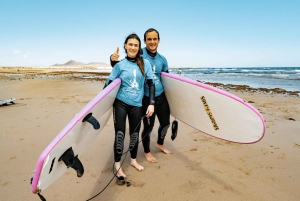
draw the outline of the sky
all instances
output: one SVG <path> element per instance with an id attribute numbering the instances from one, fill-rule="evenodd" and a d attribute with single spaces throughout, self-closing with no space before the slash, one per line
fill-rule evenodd
<path id="1" fill-rule="evenodd" d="M 120 58 L 125 58 L 125 53 L 123 46 L 124 40 L 130 33 L 137 33 L 143 42 L 144 32 L 149 28 L 156 28 L 160 34 L 160 43 L 157 51 L 167 58 L 169 66 L 174 67 L 300 67 L 300 0 L 294 0 L 176 0 L 126 1 L 120 0 L 0 0 L 0 66 L 50 66 L 57 63 L 62 64 L 70 60 L 86 63 L 93 62 L 109 63 L 109 56 L 116 51 L 116 47 L 120 47 Z"/>

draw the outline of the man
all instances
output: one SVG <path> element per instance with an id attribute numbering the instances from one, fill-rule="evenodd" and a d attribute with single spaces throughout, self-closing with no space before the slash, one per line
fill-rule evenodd
<path id="1" fill-rule="evenodd" d="M 150 137 L 154 124 L 156 115 L 158 119 L 160 124 L 158 131 L 158 137 L 156 147 L 162 151 L 167 154 L 171 154 L 171 151 L 167 150 L 164 145 L 164 140 L 168 129 L 170 125 L 170 112 L 169 105 L 164 92 L 164 88 L 161 82 L 161 72 L 168 72 L 168 64 L 166 58 L 157 52 L 157 50 L 160 40 L 158 31 L 152 28 L 150 28 L 145 32 L 144 37 L 144 42 L 147 48 L 143 48 L 143 52 L 142 57 L 146 59 L 150 62 L 153 73 L 153 81 L 155 85 L 155 109 L 153 115 L 149 118 L 144 118 L 143 120 L 144 128 L 142 134 L 143 143 L 144 151 L 144 155 L 149 162 L 157 162 L 157 160 L 150 151 Z M 149 88 L 145 84 L 145 95 L 143 99 L 143 104 L 144 112 L 146 111 L 149 103 Z M 119 50 L 118 46 L 116 51 L 111 57 L 111 65 L 114 66 L 118 62 L 119 54 Z"/>
<path id="2" fill-rule="evenodd" d="M 181 76 L 182 70 L 180 67 L 177 73 L 180 77 Z"/>

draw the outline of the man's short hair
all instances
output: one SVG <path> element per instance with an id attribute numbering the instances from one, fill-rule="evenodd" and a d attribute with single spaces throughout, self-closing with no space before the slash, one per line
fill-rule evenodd
<path id="1" fill-rule="evenodd" d="M 152 28 L 149 28 L 144 34 L 144 41 L 146 41 L 146 37 L 147 33 L 155 31 L 158 35 L 158 41 L 160 39 L 159 34 L 159 33 L 156 29 Z"/>

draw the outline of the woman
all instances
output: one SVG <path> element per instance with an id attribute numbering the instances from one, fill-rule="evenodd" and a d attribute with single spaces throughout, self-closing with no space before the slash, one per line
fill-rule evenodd
<path id="1" fill-rule="evenodd" d="M 115 133 L 114 152 L 115 167 L 118 177 L 126 177 L 120 166 L 121 157 L 123 152 L 126 124 L 126 118 L 128 115 L 130 136 L 130 143 L 129 147 L 131 155 L 131 165 L 141 172 L 144 168 L 136 162 L 138 147 L 140 123 L 144 115 L 142 105 L 142 101 L 144 94 L 144 85 L 146 81 L 149 86 L 150 96 L 149 105 L 146 112 L 146 116 L 149 117 L 154 113 L 155 88 L 152 80 L 153 76 L 150 64 L 147 60 L 142 58 L 141 42 L 139 37 L 135 34 L 131 34 L 126 39 L 124 43 L 124 48 L 127 55 L 125 58 L 116 64 L 108 78 L 105 85 L 106 86 L 118 77 L 121 78 L 122 82 L 114 103 L 113 106 L 113 113 Z"/>

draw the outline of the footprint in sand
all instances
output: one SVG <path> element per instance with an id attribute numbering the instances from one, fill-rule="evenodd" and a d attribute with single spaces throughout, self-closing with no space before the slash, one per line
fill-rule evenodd
<path id="1" fill-rule="evenodd" d="M 194 181 L 189 181 L 184 184 L 183 185 L 181 188 L 183 190 L 187 193 L 195 193 L 200 189 L 204 189 L 205 187 L 201 181 L 193 182 Z"/>
<path id="2" fill-rule="evenodd" d="M 108 167 L 101 172 L 101 173 L 105 173 L 113 171 L 112 170 L 112 169 Z"/>
<path id="3" fill-rule="evenodd" d="M 281 153 L 278 157 L 277 155 L 277 159 L 282 160 L 284 160 L 286 157 L 284 153 Z"/>
<path id="4" fill-rule="evenodd" d="M 189 171 L 193 171 L 194 169 L 194 168 L 190 166 L 186 166 L 186 167 Z"/>
<path id="5" fill-rule="evenodd" d="M 300 148 L 300 144 L 294 143 L 294 146 L 292 147 L 296 148 Z"/>
<path id="6" fill-rule="evenodd" d="M 2 184 L 0 185 L 2 186 L 6 186 L 11 182 L 6 182 Z"/>
<path id="7" fill-rule="evenodd" d="M 131 184 L 132 186 L 141 188 L 146 184 L 144 183 L 141 182 L 137 183 Z"/>
<path id="8" fill-rule="evenodd" d="M 274 168 L 270 166 L 266 166 L 268 167 L 266 167 L 264 168 L 269 170 Z"/>

